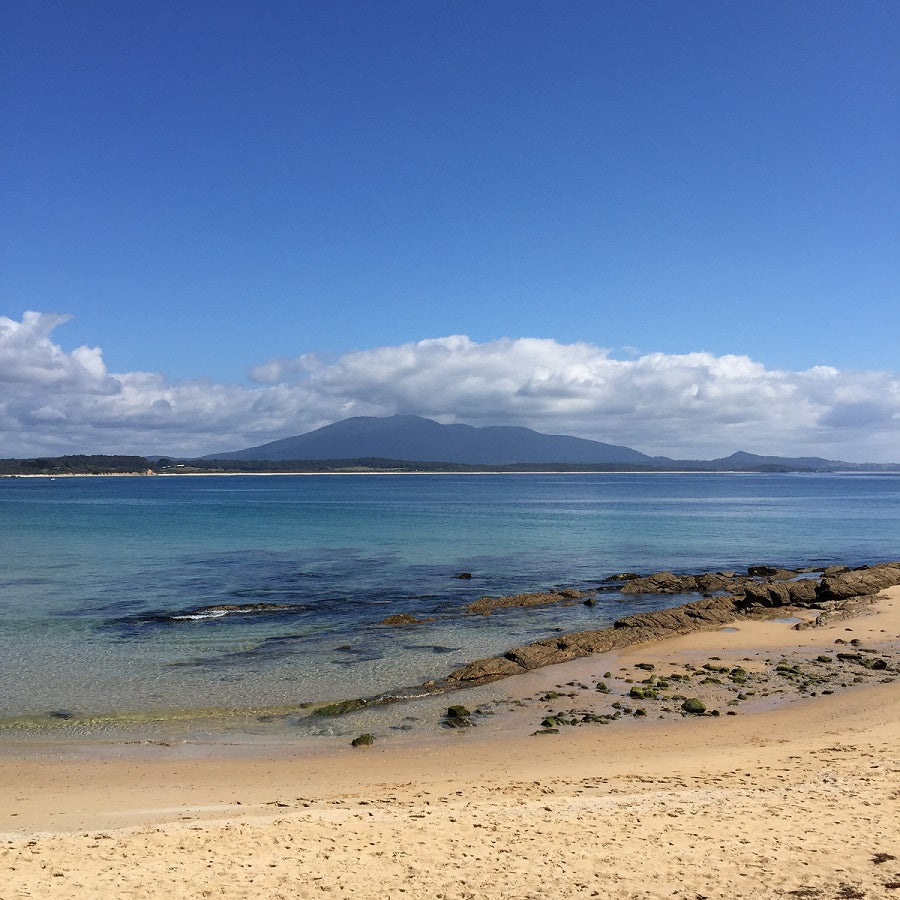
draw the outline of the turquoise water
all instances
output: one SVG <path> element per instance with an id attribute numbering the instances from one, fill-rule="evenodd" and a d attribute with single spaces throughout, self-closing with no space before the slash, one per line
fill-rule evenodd
<path id="1" fill-rule="evenodd" d="M 470 661 L 554 631 L 602 627 L 628 611 L 672 605 L 673 598 L 628 598 L 609 593 L 596 605 L 497 612 L 488 618 L 461 615 L 460 606 L 481 596 L 560 587 L 590 588 L 618 571 L 742 569 L 755 562 L 791 566 L 871 563 L 900 557 L 900 478 L 891 476 L 675 474 L 519 475 L 266 476 L 0 479 L 0 717 L 39 715 L 61 709 L 92 713 L 209 707 L 264 707 L 374 694 L 421 684 Z M 425 625 L 395 629 L 378 624 L 385 616 L 402 612 L 433 620 Z M 210 611 L 204 607 L 264 603 L 279 607 L 256 612 Z"/>

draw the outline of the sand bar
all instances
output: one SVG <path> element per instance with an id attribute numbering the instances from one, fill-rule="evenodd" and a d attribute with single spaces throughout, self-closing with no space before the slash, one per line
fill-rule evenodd
<path id="1" fill-rule="evenodd" d="M 732 629 L 698 633 L 535 671 L 507 683 L 519 704 L 468 729 L 454 729 L 426 742 L 379 741 L 369 750 L 354 750 L 344 742 L 318 753 L 287 748 L 126 745 L 61 749 L 7 745 L 0 760 L 0 897 L 302 897 L 529 898 L 900 897 L 900 681 L 877 679 L 792 703 L 776 691 L 717 717 L 627 716 L 611 725 L 562 728 L 559 734 L 531 736 L 545 705 L 540 693 L 601 677 L 605 671 L 633 675 L 638 662 L 663 671 L 717 657 L 723 667 L 741 663 L 749 671 L 777 658 L 835 651 L 835 641 L 857 640 L 867 650 L 896 649 L 900 640 L 900 588 L 891 588 L 870 614 L 823 628 L 795 632 L 788 622 L 740 622 Z M 589 694 L 575 690 L 576 698 L 555 700 L 581 704 Z"/>

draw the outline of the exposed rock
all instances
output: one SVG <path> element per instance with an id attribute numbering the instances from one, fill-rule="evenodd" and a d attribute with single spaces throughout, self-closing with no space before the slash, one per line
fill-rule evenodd
<path id="1" fill-rule="evenodd" d="M 563 639 L 558 637 L 552 640 L 561 654 L 568 654 L 574 651 L 574 658 L 608 651 L 624 645 L 619 636 L 610 628 L 566 634 Z M 551 644 L 550 640 L 542 643 Z"/>
<path id="2" fill-rule="evenodd" d="M 733 592 L 741 589 L 746 580 L 742 579 L 735 579 L 734 573 L 720 573 L 705 573 L 701 575 L 695 576 L 696 589 L 703 593 L 726 592 Z"/>
<path id="3" fill-rule="evenodd" d="M 890 562 L 848 571 L 832 576 L 827 576 L 822 579 L 817 590 L 817 597 L 820 601 L 843 600 L 853 596 L 862 596 L 876 593 L 885 588 L 900 583 L 900 562 Z"/>
<path id="4" fill-rule="evenodd" d="M 851 597 L 843 601 L 828 601 L 820 605 L 824 607 L 823 611 L 813 619 L 797 623 L 793 626 L 795 630 L 803 630 L 814 627 L 819 627 L 827 625 L 857 616 L 878 600 L 877 594 L 859 597 Z"/>
<path id="5" fill-rule="evenodd" d="M 469 727 L 473 725 L 470 719 L 471 711 L 466 707 L 462 705 L 454 705 L 449 707 L 445 715 L 443 723 L 445 727 L 452 728 Z"/>
<path id="6" fill-rule="evenodd" d="M 797 605 L 811 603 L 817 599 L 817 593 L 818 583 L 816 579 L 803 578 L 787 582 L 785 585 L 788 591 L 789 601 L 793 604 Z"/>
<path id="7" fill-rule="evenodd" d="M 627 643 L 634 643 L 644 640 L 655 640 L 665 636 L 680 634 L 728 623 L 738 617 L 738 608 L 734 597 L 727 596 L 706 598 L 669 609 L 623 617 L 614 623 L 614 629 L 635 629 L 637 633 L 644 633 L 646 637 L 642 636 Z"/>
<path id="8" fill-rule="evenodd" d="M 566 589 L 558 591 L 526 593 L 508 596 L 492 597 L 482 597 L 468 604 L 465 608 L 468 613 L 488 615 L 493 611 L 501 608 L 528 607 L 571 602 L 584 596 L 584 592 L 576 590 Z"/>
<path id="9" fill-rule="evenodd" d="M 833 617 L 854 615 L 874 599 L 867 595 L 900 582 L 900 562 L 877 565 L 824 578 L 785 581 L 743 582 L 742 596 L 725 595 L 705 598 L 677 607 L 623 617 L 611 627 L 540 640 L 509 650 L 504 656 L 479 660 L 448 675 L 443 684 L 478 684 L 580 657 L 640 643 L 722 626 L 739 619 L 766 617 L 799 608 L 825 609 L 816 622 L 835 621 Z M 680 592 L 688 578 L 696 587 L 699 576 L 676 576 L 667 571 L 643 578 L 630 579 L 629 585 L 677 586 Z M 790 570 L 750 567 L 775 572 L 777 576 L 796 577 Z M 853 589 L 860 589 L 864 596 L 855 596 Z M 847 601 L 854 596 L 855 606 Z"/>
<path id="10" fill-rule="evenodd" d="M 755 603 L 763 606 L 772 607 L 804 604 L 816 601 L 818 581 L 814 579 L 802 579 L 794 581 L 775 581 L 747 582 L 743 587 L 744 598 L 747 603 Z"/>
<path id="11" fill-rule="evenodd" d="M 575 658 L 585 654 L 578 652 L 577 648 L 564 639 L 550 639 L 515 648 L 505 653 L 505 658 L 512 661 L 526 670 L 538 668 Z"/>
<path id="12" fill-rule="evenodd" d="M 699 600 L 681 607 L 626 617 L 619 620 L 611 627 L 536 641 L 510 650 L 502 657 L 479 660 L 447 676 L 447 683 L 483 683 L 538 668 L 593 654 L 727 623 L 738 617 L 734 597 L 720 597 Z"/>
<path id="13" fill-rule="evenodd" d="M 369 747 L 374 743 L 375 737 L 370 733 L 365 733 L 358 736 L 351 741 L 351 745 L 354 747 Z"/>
<path id="14" fill-rule="evenodd" d="M 775 580 L 788 580 L 794 578 L 799 573 L 795 570 L 791 570 L 765 565 L 748 566 L 748 575 L 752 577 L 760 577 Z"/>
<path id="15" fill-rule="evenodd" d="M 503 657 L 493 657 L 475 661 L 450 674 L 446 680 L 451 683 L 479 684 L 521 673 L 525 671 L 521 666 L 510 660 Z"/>
<path id="16" fill-rule="evenodd" d="M 696 577 L 692 575 L 686 575 L 680 576 L 668 571 L 661 571 L 648 576 L 629 579 L 621 588 L 621 593 L 626 594 L 651 593 L 662 594 L 687 593 L 695 591 L 697 587 Z"/>
<path id="17" fill-rule="evenodd" d="M 733 573 L 715 572 L 702 573 L 698 575 L 690 574 L 677 575 L 667 571 L 661 571 L 648 576 L 631 578 L 619 589 L 622 594 L 657 594 L 698 593 L 709 594 L 723 592 L 738 593 L 747 582 L 747 578 L 737 577 Z"/>

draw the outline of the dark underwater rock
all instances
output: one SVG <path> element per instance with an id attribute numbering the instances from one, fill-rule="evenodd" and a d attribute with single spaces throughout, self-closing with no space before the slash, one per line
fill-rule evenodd
<path id="1" fill-rule="evenodd" d="M 408 613 L 401 613 L 386 617 L 378 624 L 390 626 L 399 626 L 423 624 L 434 620 L 432 619 L 422 619 Z"/>

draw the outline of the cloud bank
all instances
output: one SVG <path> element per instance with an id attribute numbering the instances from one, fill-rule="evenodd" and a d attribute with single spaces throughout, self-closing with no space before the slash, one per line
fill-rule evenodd
<path id="1" fill-rule="evenodd" d="M 53 332 L 71 317 L 27 311 L 19 321 L 0 316 L 0 458 L 85 452 L 197 455 L 242 448 L 301 433 L 352 415 L 418 414 L 447 423 L 524 425 L 547 433 L 565 433 L 629 446 L 647 453 L 683 458 L 714 458 L 737 450 L 780 455 L 816 455 L 856 462 L 900 462 L 900 375 L 889 371 L 843 371 L 824 365 L 801 371 L 773 370 L 745 356 L 697 352 L 674 355 L 651 353 L 628 360 L 614 359 L 609 350 L 586 343 L 562 344 L 550 339 L 514 338 L 478 343 L 460 335 L 347 353 L 332 360 L 315 355 L 264 361 L 250 370 L 250 386 L 197 381 L 171 382 L 159 373 L 108 373 L 100 349 L 81 346 L 67 353 L 53 339 Z"/>

